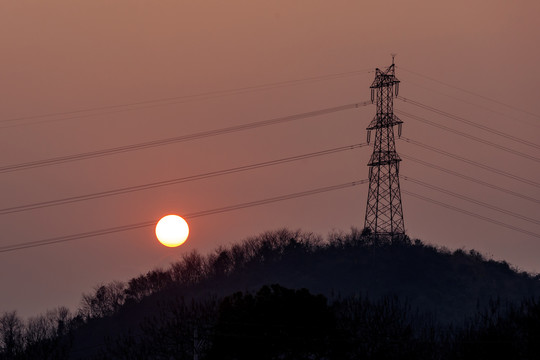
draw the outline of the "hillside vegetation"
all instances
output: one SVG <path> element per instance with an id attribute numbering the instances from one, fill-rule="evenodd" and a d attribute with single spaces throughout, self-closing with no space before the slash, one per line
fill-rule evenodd
<path id="1" fill-rule="evenodd" d="M 487 358 L 495 354 L 524 355 L 539 354 L 535 344 L 540 332 L 539 278 L 513 269 L 506 263 L 485 259 L 479 252 L 458 250 L 453 252 L 406 238 L 392 241 L 371 236 L 368 232 L 335 233 L 324 239 L 311 233 L 283 230 L 261 234 L 204 256 L 192 251 L 165 270 L 156 269 L 124 283 L 116 281 L 96 287 L 93 292 L 83 295 L 80 307 L 74 314 L 62 307 L 24 322 L 13 312 L 5 312 L 0 319 L 0 359 L 84 359 L 88 358 L 105 359 L 192 359 L 195 352 L 202 359 L 331 359 L 382 358 Z"/>

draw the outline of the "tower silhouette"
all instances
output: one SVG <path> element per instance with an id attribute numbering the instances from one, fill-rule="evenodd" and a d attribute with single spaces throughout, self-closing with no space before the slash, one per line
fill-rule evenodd
<path id="1" fill-rule="evenodd" d="M 367 128 L 367 141 L 370 142 L 371 130 L 375 131 L 375 137 L 373 151 L 369 163 L 369 187 L 364 227 L 368 229 L 376 236 L 388 236 L 392 238 L 405 234 L 399 178 L 399 164 L 401 160 L 395 149 L 394 125 L 398 125 L 398 136 L 401 136 L 401 128 L 402 122 L 393 112 L 393 98 L 398 95 L 400 81 L 395 76 L 395 70 L 394 57 L 392 57 L 392 64 L 384 72 L 377 67 L 375 78 L 371 86 L 371 103 L 376 99 L 377 113 Z"/>

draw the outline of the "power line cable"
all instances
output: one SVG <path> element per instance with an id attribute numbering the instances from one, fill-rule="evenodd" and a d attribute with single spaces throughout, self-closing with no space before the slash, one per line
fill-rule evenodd
<path id="1" fill-rule="evenodd" d="M 259 85 L 222 90 L 210 91 L 201 93 L 147 100 L 142 101 L 87 108 L 75 110 L 54 112 L 43 114 L 3 119 L 0 120 L 0 123 L 10 123 L 19 121 L 39 119 L 56 116 L 61 116 L 83 114 L 83 117 L 106 114 L 106 110 L 125 111 L 134 110 L 143 108 L 181 103 L 194 100 L 202 100 L 215 97 L 239 94 L 248 92 L 272 89 L 286 86 L 299 85 L 314 82 L 358 75 L 368 72 L 367 68 L 366 70 L 361 70 L 331 74 L 277 82 L 270 83 Z M 58 119 L 53 119 L 51 121 L 78 118 L 78 116 Z M 91 112 L 100 112 L 96 114 L 85 114 Z"/>
<path id="2" fill-rule="evenodd" d="M 401 191 L 402 193 L 440 206 L 448 209 L 480 219 L 503 227 L 528 235 L 538 238 L 540 238 L 540 234 L 517 227 L 482 215 L 454 206 L 444 203 L 422 195 L 406 190 L 402 189 Z"/>
<path id="3" fill-rule="evenodd" d="M 448 152 L 440 149 L 406 137 L 401 137 L 401 139 L 407 142 L 412 144 L 446 156 L 469 164 L 478 167 L 498 174 L 512 179 L 536 187 L 540 187 L 540 183 L 527 179 L 518 176 L 483 164 Z"/>
<path id="4" fill-rule="evenodd" d="M 25 126 L 41 124 L 46 124 L 63 121 L 77 119 L 81 119 L 99 116 L 102 115 L 107 115 L 114 114 L 142 109 L 146 109 L 151 108 L 164 106 L 170 104 L 156 104 L 143 106 L 135 108 L 129 108 L 112 110 L 95 111 L 91 113 L 85 113 L 64 117 L 48 119 L 32 121 L 33 122 L 19 123 L 13 123 L 6 125 L 0 125 L 0 129 L 6 129 Z"/>
<path id="5" fill-rule="evenodd" d="M 253 129 L 261 127 L 279 124 L 293 121 L 337 112 L 357 108 L 371 104 L 370 100 L 364 102 L 354 103 L 307 112 L 266 120 L 238 125 L 179 136 L 128 145 L 76 154 L 62 156 L 39 160 L 9 165 L 0 167 L 0 173 L 4 173 L 29 169 L 94 158 L 113 155 L 121 153 L 144 149 L 167 145 L 180 142 L 184 142 L 209 137 Z"/>
<path id="6" fill-rule="evenodd" d="M 535 157 L 531 155 L 518 151 L 496 143 L 474 136 L 464 132 L 460 131 L 454 129 L 437 123 L 415 115 L 399 110 L 395 110 L 395 112 L 403 115 L 411 119 L 414 119 L 421 122 L 444 130 L 450 132 L 486 145 L 488 145 L 512 154 L 531 160 L 536 162 L 540 162 L 540 158 Z"/>
<path id="7" fill-rule="evenodd" d="M 475 122 L 453 114 L 449 113 L 434 107 L 406 98 L 399 96 L 398 99 L 406 103 L 408 103 L 446 117 L 469 125 L 483 130 L 514 141 L 519 143 L 533 147 L 540 150 L 540 145 L 535 143 L 512 135 L 492 128 Z"/>
<path id="8" fill-rule="evenodd" d="M 483 99 L 506 107 L 538 118 L 540 118 L 540 115 L 523 109 L 517 107 L 512 105 L 507 104 L 503 102 L 480 94 L 448 83 L 436 79 L 405 68 L 399 66 L 400 69 L 410 73 L 418 76 L 446 86 L 478 97 Z"/>
<path id="9" fill-rule="evenodd" d="M 507 194 L 539 204 L 540 204 L 540 200 L 496 185 L 462 174 L 448 169 L 438 165 L 407 155 L 400 152 L 400 156 L 403 158 L 437 170 L 453 175 L 478 184 L 484 186 L 494 189 Z"/>
<path id="10" fill-rule="evenodd" d="M 227 212 L 284 201 L 297 198 L 348 188 L 367 183 L 367 179 L 330 186 L 322 187 L 304 191 L 248 202 L 207 210 L 185 214 L 183 217 L 187 219 L 192 219 Z M 73 241 L 88 238 L 154 226 L 157 222 L 157 218 L 153 220 L 119 226 L 95 230 L 74 234 L 54 237 L 46 239 L 3 246 L 0 247 L 0 253 L 8 252 L 53 244 Z"/>
<path id="11" fill-rule="evenodd" d="M 427 90 L 431 93 L 436 93 L 457 101 L 470 105 L 495 114 L 500 115 L 506 118 L 506 119 L 520 122 L 538 127 L 540 126 L 540 123 L 530 121 L 526 119 L 520 117 L 510 116 L 508 114 L 498 111 L 497 111 L 490 107 L 481 105 L 475 102 L 470 101 L 457 97 L 448 94 L 434 89 L 429 87 L 423 86 L 409 80 L 405 81 L 409 85 L 413 85 L 423 89 Z"/>
<path id="12" fill-rule="evenodd" d="M 421 181 L 420 180 L 403 175 L 402 178 L 405 180 L 439 192 L 476 204 L 502 213 L 508 215 L 539 225 L 540 225 L 540 221 L 502 208 L 483 202 L 461 194 L 456 193 L 446 189 Z"/>
<path id="13" fill-rule="evenodd" d="M 125 187 L 99 192 L 81 195 L 46 201 L 0 209 L 0 215 L 15 213 L 55 206 L 73 203 L 112 196 L 140 191 L 167 186 L 219 176 L 251 170 L 317 157 L 360 148 L 366 146 L 366 143 L 359 143 L 346 146 L 338 147 L 294 156 L 226 169 L 210 172 L 184 177 L 148 183 Z"/>

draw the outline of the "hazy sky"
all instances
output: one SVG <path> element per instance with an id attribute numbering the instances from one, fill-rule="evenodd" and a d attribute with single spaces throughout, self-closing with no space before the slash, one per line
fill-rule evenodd
<path id="1" fill-rule="evenodd" d="M 372 1 L 205 1 L 83 0 L 5 1 L 0 1 L 0 167 L 173 137 L 369 100 L 374 68 L 388 66 L 395 52 L 401 96 L 539 145 L 540 105 L 538 99 L 540 51 L 538 44 L 540 3 L 536 0 Z M 287 227 L 321 234 L 363 226 L 367 185 L 191 220 L 191 237 L 181 248 L 169 249 L 157 244 L 151 227 L 65 243 L 0 253 L 0 311 L 17 310 L 25 317 L 61 305 L 75 309 L 83 293 L 100 283 L 128 279 L 157 267 L 165 267 L 185 253 L 195 249 L 205 253 L 264 231 Z M 367 127 L 376 112 L 373 105 L 277 125 L 103 157 L 0 174 L 3 209 L 11 207 L 188 176 L 364 142 Z M 156 219 L 168 213 L 187 214 L 367 178 L 370 148 L 364 148 L 256 170 L 138 192 L 29 211 L 0 215 L 1 247 Z M 511 195 L 404 158 L 401 174 L 533 219 L 527 221 L 444 194 L 402 178 L 402 189 L 540 235 L 540 187 L 508 178 L 401 140 L 397 142 L 398 152 L 521 194 L 528 198 Z M 504 259 L 523 270 L 540 273 L 540 237 L 509 229 L 403 194 L 405 226 L 410 236 L 447 248 L 474 248 L 495 259 Z M 403 115 L 403 136 L 537 183 L 540 179 L 539 148 L 487 132 L 396 99 L 395 109 L 529 155 L 516 155 Z"/>

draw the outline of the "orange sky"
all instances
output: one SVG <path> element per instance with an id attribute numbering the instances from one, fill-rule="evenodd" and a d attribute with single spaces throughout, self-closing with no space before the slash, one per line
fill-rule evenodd
<path id="1" fill-rule="evenodd" d="M 540 119 L 422 77 L 415 72 L 540 115 L 538 98 L 540 51 L 537 45 L 539 3 L 535 1 L 455 1 L 442 3 L 428 0 L 379 2 L 349 1 L 119 1 L 18 0 L 0 2 L 0 131 L 1 166 L 131 144 L 263 120 L 368 100 L 373 68 L 390 65 L 390 53 L 397 53 L 397 77 L 402 81 L 400 95 L 538 144 Z M 326 235 L 331 231 L 363 226 L 367 185 L 310 197 L 192 220 L 190 238 L 182 248 L 171 250 L 158 245 L 151 228 L 0 254 L 0 311 L 17 309 L 25 317 L 59 305 L 76 306 L 82 293 L 99 283 L 130 278 L 159 266 L 164 267 L 185 252 L 197 249 L 204 253 L 255 234 L 285 226 Z M 197 174 L 322 150 L 365 141 L 365 128 L 376 111 L 371 106 L 253 130 L 106 157 L 22 171 L 0 174 L 3 208 Z M 189 213 L 367 178 L 370 148 L 361 149 L 243 173 L 102 199 L 0 216 L 1 246 L 150 220 L 170 212 Z M 504 228 L 403 195 L 405 225 L 409 235 L 446 248 L 474 248 L 496 259 L 504 259 L 524 270 L 540 272 L 540 239 Z M 404 136 L 532 180 L 540 179 L 539 163 L 492 148 L 402 116 Z M 501 193 L 404 160 L 401 174 L 537 219 L 538 204 Z M 398 140 L 397 151 L 539 199 L 540 188 L 513 181 Z M 356 71 L 361 73 L 301 84 L 186 101 L 44 117 L 37 116 L 262 85 Z M 396 100 L 396 108 L 534 156 L 539 151 Z M 402 188 L 540 234 L 539 226 L 455 199 L 402 180 Z"/>

